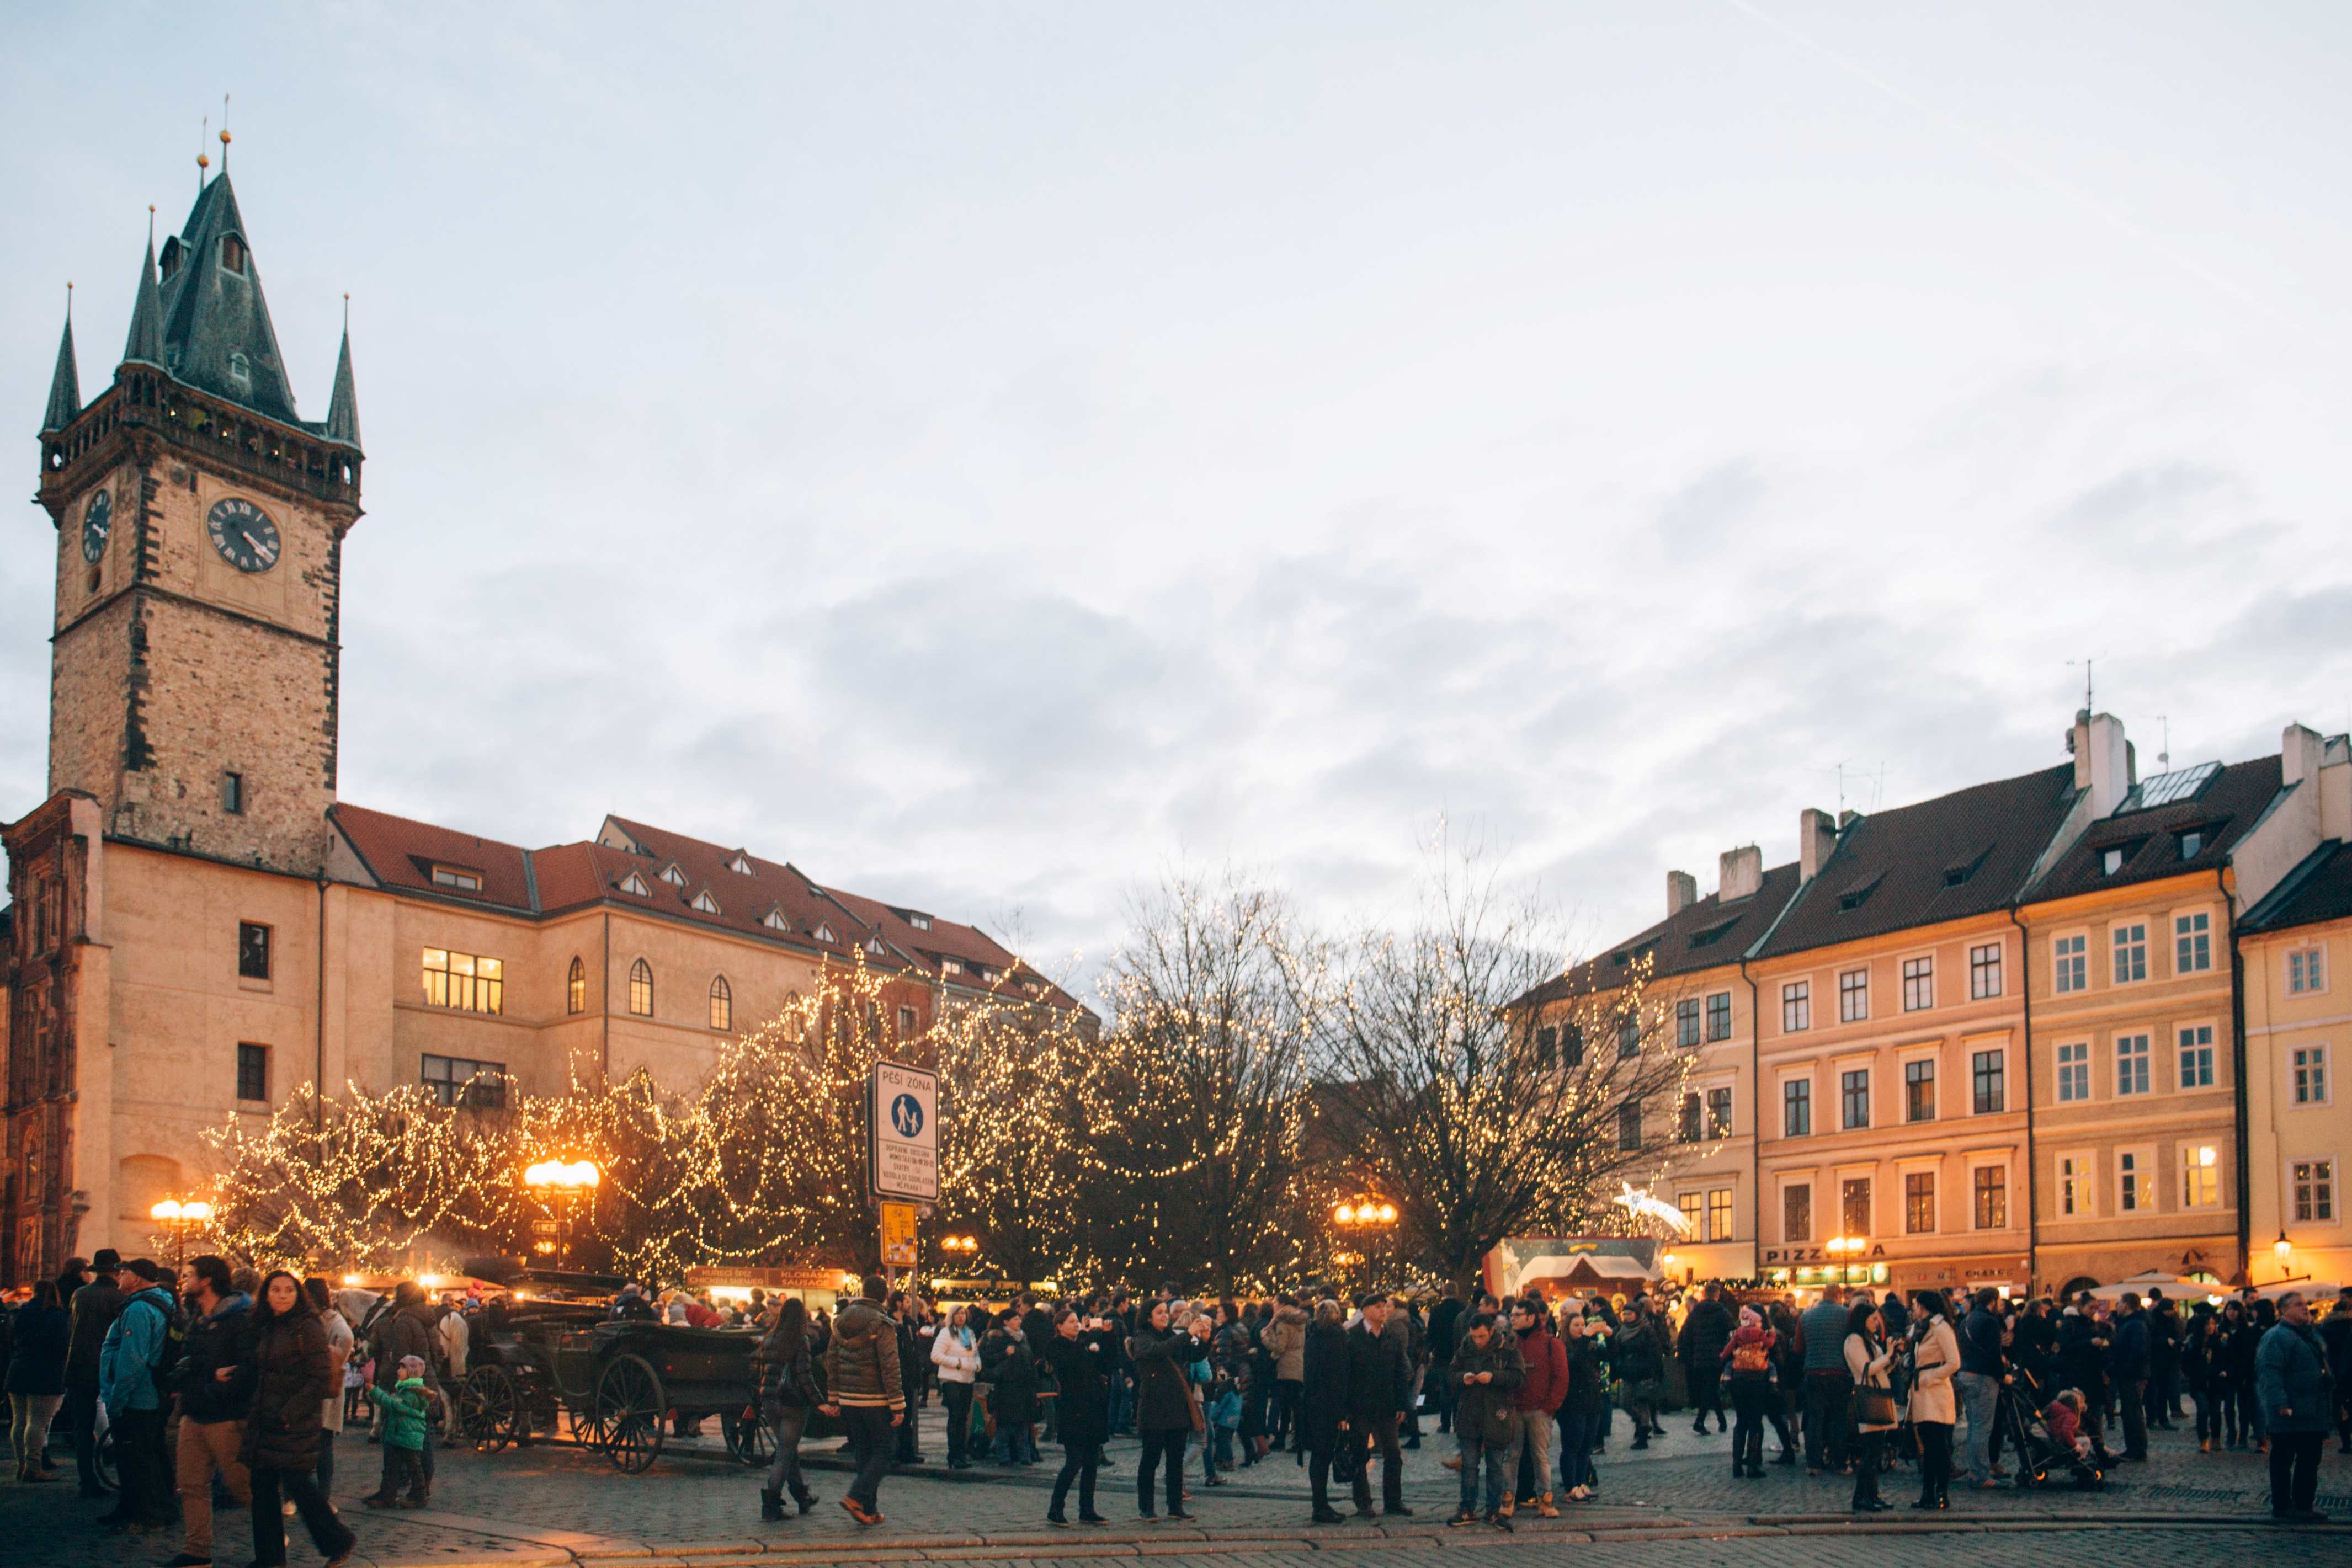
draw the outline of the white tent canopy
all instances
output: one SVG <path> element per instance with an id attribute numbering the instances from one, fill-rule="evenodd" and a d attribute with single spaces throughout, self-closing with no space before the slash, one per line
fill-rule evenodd
<path id="1" fill-rule="evenodd" d="M 2148 1270 L 2130 1278 L 2095 1288 L 2090 1293 L 2097 1300 L 2114 1301 L 2129 1292 L 2145 1300 L 2152 1290 L 2161 1291 L 2168 1298 L 2195 1298 L 2227 1292 L 2228 1286 L 2195 1281 L 2159 1270 Z"/>

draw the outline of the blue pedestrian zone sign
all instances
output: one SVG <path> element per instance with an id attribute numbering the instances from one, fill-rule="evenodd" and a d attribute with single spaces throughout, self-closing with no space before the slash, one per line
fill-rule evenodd
<path id="1" fill-rule="evenodd" d="M 918 1203 L 935 1203 L 939 1200 L 937 1094 L 936 1076 L 929 1071 L 904 1063 L 879 1061 L 874 1066 L 868 1098 L 869 1186 L 876 1197 Z"/>

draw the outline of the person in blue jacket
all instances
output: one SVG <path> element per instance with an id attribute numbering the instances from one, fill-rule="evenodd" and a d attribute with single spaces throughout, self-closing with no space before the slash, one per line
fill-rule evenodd
<path id="1" fill-rule="evenodd" d="M 121 1492 L 117 1507 L 106 1522 L 141 1530 L 167 1528 L 173 1520 L 173 1481 L 164 1449 L 165 1410 L 154 1373 L 168 1351 L 177 1305 L 152 1261 L 142 1258 L 123 1260 L 116 1281 L 125 1299 L 122 1311 L 108 1330 L 100 1351 L 100 1396 L 114 1431 Z"/>
<path id="2" fill-rule="evenodd" d="M 2264 1333 L 2255 1354 L 2255 1391 L 2271 1445 L 2272 1509 L 2273 1518 L 2287 1522 L 2323 1523 L 2328 1517 L 2314 1508 L 2319 1460 L 2333 1417 L 2334 1391 L 2325 1347 L 2312 1323 L 2308 1307 L 2299 1292 L 2288 1292 L 2278 1300 L 2279 1322 Z"/>

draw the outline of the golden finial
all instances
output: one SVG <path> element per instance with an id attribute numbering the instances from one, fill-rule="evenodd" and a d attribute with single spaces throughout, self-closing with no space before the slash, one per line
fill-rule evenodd
<path id="1" fill-rule="evenodd" d="M 230 95 L 224 93 L 224 124 L 222 129 L 217 134 L 223 152 L 222 162 L 224 173 L 226 173 L 231 136 L 227 124 Z"/>
<path id="2" fill-rule="evenodd" d="M 204 134 L 200 132 L 199 152 L 195 161 L 199 170 L 198 182 L 199 193 L 203 189 L 206 172 L 210 164 L 210 159 L 205 149 Z M 203 117 L 204 132 L 209 132 L 209 117 Z"/>

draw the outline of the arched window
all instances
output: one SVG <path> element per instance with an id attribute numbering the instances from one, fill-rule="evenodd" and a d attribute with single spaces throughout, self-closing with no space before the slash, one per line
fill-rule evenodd
<path id="1" fill-rule="evenodd" d="M 728 982 L 722 975 L 714 977 L 709 989 L 709 1026 L 713 1030 L 727 1031 L 731 1030 L 731 991 Z"/>
<path id="2" fill-rule="evenodd" d="M 577 1015 L 584 1011 L 585 997 L 584 966 L 582 958 L 576 955 L 571 961 L 567 982 L 567 1013 Z"/>
<path id="3" fill-rule="evenodd" d="M 653 1013 L 653 973 L 646 960 L 639 958 L 633 963 L 629 979 L 629 1010 L 634 1016 L 651 1017 Z"/>

